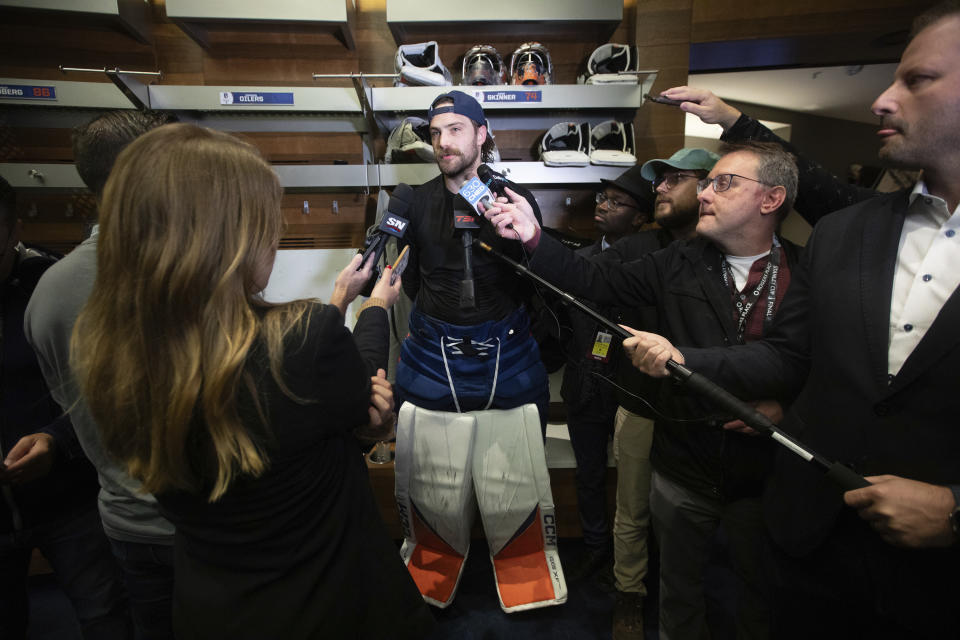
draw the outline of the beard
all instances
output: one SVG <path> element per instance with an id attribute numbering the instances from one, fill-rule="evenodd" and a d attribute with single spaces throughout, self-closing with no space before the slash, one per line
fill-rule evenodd
<path id="1" fill-rule="evenodd" d="M 950 124 L 960 121 L 956 114 L 940 111 L 923 120 L 908 123 L 898 119 L 884 117 L 881 126 L 893 128 L 899 133 L 881 141 L 881 146 L 878 152 L 878 158 L 896 168 L 909 169 L 929 169 L 938 165 L 938 160 L 954 154 L 960 142 L 960 138 Z"/>
<path id="2" fill-rule="evenodd" d="M 654 212 L 654 221 L 662 227 L 668 229 L 678 229 L 694 225 L 699 220 L 699 202 L 696 202 L 696 206 L 688 207 L 678 206 L 676 202 L 672 201 L 663 203 L 658 202 L 655 207 Z"/>
<path id="3" fill-rule="evenodd" d="M 437 165 L 443 175 L 448 178 L 456 178 L 473 167 L 479 157 L 480 151 L 479 146 L 466 151 L 458 150 L 447 150 L 452 153 L 453 157 L 448 160 L 440 160 L 439 157 L 445 154 L 441 151 L 436 153 L 438 157 Z"/>

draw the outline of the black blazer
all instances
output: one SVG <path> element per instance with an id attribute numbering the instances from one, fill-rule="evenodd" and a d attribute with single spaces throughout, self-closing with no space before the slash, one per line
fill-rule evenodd
<path id="1" fill-rule="evenodd" d="M 867 200 L 822 219 L 814 231 L 772 329 L 766 340 L 730 349 L 714 350 L 683 349 L 687 364 L 746 398 L 762 398 L 788 391 L 800 391 L 782 426 L 816 451 L 850 465 L 862 475 L 892 474 L 954 488 L 960 483 L 960 296 L 955 290 L 925 336 L 895 377 L 887 379 L 889 310 L 898 245 L 908 203 L 909 190 Z M 765 504 L 768 526 L 778 545 L 797 556 L 813 551 L 830 534 L 843 507 L 841 490 L 826 480 L 820 472 L 790 452 L 780 450 Z"/>

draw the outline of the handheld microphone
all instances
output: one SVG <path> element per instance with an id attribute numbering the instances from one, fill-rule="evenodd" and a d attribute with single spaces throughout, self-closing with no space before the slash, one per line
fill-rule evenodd
<path id="1" fill-rule="evenodd" d="M 485 209 L 491 207 L 495 200 L 495 196 L 486 185 L 478 177 L 473 177 L 462 185 L 458 193 L 466 203 L 481 217 L 483 214 L 478 205 L 482 204 Z"/>
<path id="2" fill-rule="evenodd" d="M 372 257 L 374 264 L 378 263 L 385 249 L 388 236 L 402 238 L 409 222 L 405 217 L 409 208 L 413 193 L 412 187 L 404 183 L 399 183 L 390 197 L 387 209 L 380 223 L 374 231 L 366 238 L 363 251 L 363 258 L 357 270 L 361 270 L 368 259 Z"/>
<path id="3" fill-rule="evenodd" d="M 474 206 L 466 198 L 462 197 L 462 189 L 461 194 L 454 198 L 454 227 L 462 231 L 461 235 L 464 251 L 464 275 L 461 281 L 460 304 L 461 309 L 475 309 L 475 295 L 472 260 L 473 230 L 479 229 L 479 215 Z"/>
<path id="4" fill-rule="evenodd" d="M 480 164 L 477 170 L 477 174 L 480 180 L 494 192 L 499 196 L 507 196 L 504 188 L 513 184 L 501 173 L 495 171 L 486 164 Z"/>
<path id="5" fill-rule="evenodd" d="M 387 209 L 382 218 L 380 223 L 366 238 L 363 250 L 363 257 L 356 271 L 362 270 L 368 259 L 372 260 L 373 268 L 370 278 L 359 293 L 364 296 L 369 296 L 381 274 L 379 263 L 384 252 L 390 236 L 402 238 L 409 223 L 408 219 L 404 217 L 408 212 L 413 193 L 412 187 L 404 183 L 400 183 L 395 188 L 390 198 Z"/>
<path id="6" fill-rule="evenodd" d="M 495 171 L 485 164 L 480 164 L 477 169 L 478 178 L 487 188 L 487 193 L 492 192 L 498 196 L 508 197 L 505 188 L 512 183 L 501 173 Z M 506 229 L 513 229 L 513 224 L 507 224 Z M 484 206 L 489 206 L 486 202 Z"/>

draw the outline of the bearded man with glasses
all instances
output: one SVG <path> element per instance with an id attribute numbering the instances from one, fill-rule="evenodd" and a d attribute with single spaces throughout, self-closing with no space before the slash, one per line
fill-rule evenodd
<path id="1" fill-rule="evenodd" d="M 502 234 L 518 233 L 531 254 L 530 268 L 571 292 L 597 302 L 633 309 L 643 324 L 676 343 L 703 347 L 729 345 L 757 340 L 769 329 L 789 282 L 800 249 L 775 235 L 780 220 L 790 211 L 797 192 L 797 167 L 791 155 L 770 142 L 725 146 L 699 198 L 700 206 L 695 238 L 678 242 L 633 262 L 586 261 L 546 235 L 512 203 L 493 208 L 486 215 Z M 728 556 L 741 583 L 737 601 L 737 636 L 770 637 L 766 581 L 763 566 L 765 535 L 759 499 L 773 458 L 773 444 L 667 381 L 660 381 L 646 397 L 656 412 L 651 459 L 653 470 L 650 505 L 654 530 L 660 543 L 660 638 L 708 638 L 704 571 L 713 549 L 714 535 L 722 522 L 726 531 Z M 679 177 L 660 181 L 658 188 L 665 196 L 673 179 L 677 188 L 697 189 L 694 179 Z M 773 399 L 760 403 L 758 408 L 777 422 L 782 411 Z"/>

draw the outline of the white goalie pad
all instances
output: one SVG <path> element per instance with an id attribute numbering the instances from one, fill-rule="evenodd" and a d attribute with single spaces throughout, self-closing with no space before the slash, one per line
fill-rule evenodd
<path id="1" fill-rule="evenodd" d="M 472 415 L 426 410 L 405 402 L 398 413 L 395 468 L 395 491 L 404 541 L 400 553 L 426 602 L 442 608 L 452 602 L 460 579 L 470 543 L 470 532 L 475 511 L 471 466 L 475 420 Z"/>
<path id="2" fill-rule="evenodd" d="M 507 613 L 563 603 L 568 596 L 557 550 L 557 534 L 556 521 L 537 408 L 533 403 L 513 409 L 475 412 L 477 422 L 473 458 L 473 479 L 495 575 L 501 607 Z"/>
<path id="3" fill-rule="evenodd" d="M 479 506 L 496 579 L 499 600 L 504 611 L 511 612 L 564 603 L 568 595 L 557 551 L 556 522 L 537 409 L 533 404 L 509 410 L 478 411 L 463 414 L 425 410 L 405 402 L 398 416 L 396 459 L 396 495 L 404 537 L 401 556 L 426 601 L 443 608 L 453 601 L 469 548 L 475 503 Z"/>

